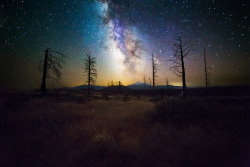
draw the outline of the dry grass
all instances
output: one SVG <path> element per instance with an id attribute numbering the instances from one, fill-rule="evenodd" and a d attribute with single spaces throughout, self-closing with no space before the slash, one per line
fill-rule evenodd
<path id="1" fill-rule="evenodd" d="M 250 149 L 248 139 L 249 135 L 248 126 L 249 119 L 236 116 L 237 118 L 230 117 L 223 119 L 220 115 L 215 119 L 211 118 L 209 122 L 202 125 L 196 124 L 192 124 L 184 129 L 177 127 L 173 124 L 165 122 L 158 118 L 155 109 L 155 105 L 151 102 L 149 97 L 142 97 L 139 99 L 131 96 L 129 101 L 124 101 L 122 96 L 109 96 L 110 100 L 104 99 L 102 95 L 98 93 L 89 98 L 77 92 L 71 93 L 63 92 L 65 93 L 51 93 L 45 96 L 41 96 L 37 94 L 13 94 L 2 98 L 1 108 L 0 139 L 1 150 L 0 155 L 0 166 L 75 166 L 177 166 L 243 166 L 248 164 Z M 236 109 L 241 111 L 249 109 L 249 101 L 247 101 L 239 107 L 238 104 L 233 104 L 229 107 L 219 106 L 226 110 L 238 108 Z"/>

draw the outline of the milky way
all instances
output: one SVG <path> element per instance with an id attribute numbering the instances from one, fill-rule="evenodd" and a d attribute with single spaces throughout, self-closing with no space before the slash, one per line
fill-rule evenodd
<path id="1" fill-rule="evenodd" d="M 109 11 L 111 10 L 112 12 L 111 6 L 112 8 L 112 2 L 103 1 L 102 3 L 101 12 L 102 10 L 101 16 L 103 20 L 103 23 L 108 27 L 110 38 L 115 41 L 117 47 L 120 51 L 122 55 L 120 55 L 123 59 L 121 66 L 123 65 L 125 66 L 125 70 L 127 70 L 130 72 L 137 72 L 136 65 L 137 65 L 136 60 L 141 58 L 141 55 L 143 47 L 140 40 L 136 37 L 134 32 L 133 31 L 133 27 L 130 25 L 123 24 L 123 21 L 118 13 L 117 12 L 114 18 L 111 17 Z"/>
<path id="2" fill-rule="evenodd" d="M 227 85 L 250 84 L 250 47 L 250 34 L 249 7 L 247 1 L 242 0 L 236 1 L 210 0 L 205 1 L 191 0 L 86 0 L 77 0 L 73 1 L 67 0 L 58 1 L 46 0 L 25 0 L 19 1 L 8 0 L 0 2 L 0 87 L 20 89 L 34 89 L 40 87 L 42 74 L 38 72 L 38 64 L 44 57 L 44 51 L 48 47 L 61 52 L 67 55 L 67 64 L 63 67 L 61 84 L 48 81 L 48 87 L 74 86 L 84 84 L 85 80 L 83 73 L 83 58 L 88 53 L 97 58 L 97 66 L 98 76 L 96 85 L 107 85 L 110 80 L 121 81 L 125 84 L 129 84 L 143 80 L 144 76 L 149 80 L 152 74 L 150 58 L 153 51 L 159 69 L 157 80 L 158 85 L 165 84 L 166 77 L 173 85 L 181 85 L 181 79 L 173 74 L 169 69 L 173 63 L 165 61 L 173 56 L 173 41 L 178 36 L 182 36 L 184 40 L 192 42 L 195 46 L 194 51 L 185 59 L 187 79 L 187 86 L 204 86 L 203 57 L 203 47 L 206 47 L 208 63 L 212 68 L 211 86 Z"/>

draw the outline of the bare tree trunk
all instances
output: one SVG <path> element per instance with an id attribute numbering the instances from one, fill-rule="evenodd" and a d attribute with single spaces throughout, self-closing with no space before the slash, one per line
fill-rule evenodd
<path id="1" fill-rule="evenodd" d="M 146 89 L 146 79 L 144 74 L 144 76 L 143 83 L 144 81 L 143 89 Z"/>
<path id="2" fill-rule="evenodd" d="M 186 93 L 185 92 L 186 85 L 185 74 L 184 58 L 182 47 L 182 43 L 181 45 L 181 61 L 182 71 L 182 75 L 183 89 L 183 95 L 184 97 Z"/>
<path id="3" fill-rule="evenodd" d="M 121 81 L 118 82 L 119 88 L 118 86 L 119 90 L 119 94 L 121 94 Z"/>
<path id="4" fill-rule="evenodd" d="M 207 66 L 206 57 L 205 46 L 204 49 L 204 61 L 205 71 L 205 75 L 206 89 L 208 87 L 208 83 L 207 70 Z"/>
<path id="5" fill-rule="evenodd" d="M 91 75 L 91 59 L 92 58 L 88 57 L 89 61 L 89 65 L 88 68 L 89 66 L 88 73 L 88 94 L 90 94 L 90 89 Z"/>
<path id="6" fill-rule="evenodd" d="M 155 69 L 154 56 L 152 52 L 152 63 L 153 77 L 153 91 L 155 88 Z"/>
<path id="7" fill-rule="evenodd" d="M 149 82 L 150 86 L 149 89 L 151 89 L 151 80 L 149 76 Z"/>
<path id="8" fill-rule="evenodd" d="M 155 88 L 156 84 L 156 79 L 157 75 L 156 75 L 158 70 L 157 65 L 157 63 L 155 61 L 154 56 L 152 51 L 152 71 L 153 75 L 152 73 L 153 77 L 153 96 L 155 97 L 156 96 L 156 92 Z"/>
<path id="9" fill-rule="evenodd" d="M 46 91 L 46 85 L 47 71 L 47 65 L 48 61 L 47 63 L 48 59 L 48 49 L 46 49 L 44 62 L 43 73 L 42 83 L 41 87 L 41 91 L 44 92 Z"/>

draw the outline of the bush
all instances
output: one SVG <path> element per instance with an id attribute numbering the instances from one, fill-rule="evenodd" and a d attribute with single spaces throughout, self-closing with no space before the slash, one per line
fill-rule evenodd
<path id="1" fill-rule="evenodd" d="M 125 92 L 123 99 L 123 101 L 129 101 L 130 99 L 129 95 L 126 93 Z"/>
<path id="2" fill-rule="evenodd" d="M 200 118 L 204 118 L 208 110 L 208 105 L 206 105 L 203 101 L 189 98 L 190 99 L 184 98 L 186 99 L 180 98 L 176 98 L 174 99 L 170 98 L 156 104 L 155 108 L 156 112 L 157 118 L 163 121 L 168 121 L 168 122 L 184 126 L 187 126 L 190 122 L 199 121 Z"/>
<path id="3" fill-rule="evenodd" d="M 102 95 L 104 100 L 110 100 L 109 96 L 107 96 L 109 95 L 105 93 L 103 94 Z"/>

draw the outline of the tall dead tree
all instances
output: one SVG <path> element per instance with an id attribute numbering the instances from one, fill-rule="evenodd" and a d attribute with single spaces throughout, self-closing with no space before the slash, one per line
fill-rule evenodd
<path id="1" fill-rule="evenodd" d="M 172 70 L 174 74 L 178 76 L 178 77 L 182 77 L 183 89 L 183 96 L 185 96 L 186 82 L 186 77 L 185 68 L 184 59 L 193 49 L 193 44 L 190 44 L 188 41 L 183 43 L 182 39 L 183 38 L 180 37 L 176 38 L 176 43 L 174 45 L 174 50 L 173 59 L 167 60 L 168 61 L 172 61 L 174 63 L 172 67 L 170 67 L 170 70 Z"/>
<path id="2" fill-rule="evenodd" d="M 157 74 L 156 76 L 156 74 L 158 70 L 156 60 L 155 62 L 155 58 L 153 52 L 152 53 L 152 60 L 151 58 L 152 62 L 152 72 L 153 86 L 153 91 L 155 89 L 156 81 Z"/>
<path id="3" fill-rule="evenodd" d="M 211 68 L 207 65 L 206 54 L 206 50 L 204 46 L 204 67 L 205 71 L 204 69 L 205 75 L 205 79 L 206 89 L 208 87 L 209 83 L 209 78 L 211 74 L 210 74 L 209 70 L 211 70 Z"/>
<path id="4" fill-rule="evenodd" d="M 45 56 L 44 61 L 41 61 L 39 65 L 39 70 L 42 71 L 43 71 L 42 83 L 41 86 L 41 91 L 44 92 L 47 90 L 46 87 L 46 79 L 52 79 L 58 82 L 58 84 L 62 74 L 60 70 L 62 69 L 62 64 L 65 64 L 64 60 L 63 60 L 66 56 L 63 54 L 57 51 L 55 51 L 49 48 L 47 48 L 45 52 Z"/>
<path id="5" fill-rule="evenodd" d="M 95 78 L 97 77 L 96 62 L 96 58 L 92 57 L 91 56 L 87 54 L 87 56 L 84 60 L 84 68 L 85 76 L 87 76 L 87 81 L 86 81 L 88 85 L 88 94 L 90 94 L 91 88 L 91 84 L 94 84 L 95 82 Z"/>

